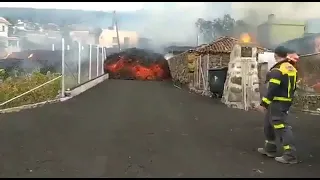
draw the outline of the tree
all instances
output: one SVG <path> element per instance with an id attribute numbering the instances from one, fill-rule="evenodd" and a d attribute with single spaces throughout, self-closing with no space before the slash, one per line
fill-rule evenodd
<path id="1" fill-rule="evenodd" d="M 208 21 L 201 18 L 198 19 L 196 23 L 195 23 L 206 42 L 211 42 L 215 39 L 222 36 L 229 36 L 239 38 L 241 34 L 249 32 L 252 30 L 252 26 L 244 20 L 239 20 L 235 21 L 229 14 L 225 14 L 222 18 L 218 18 L 211 20 L 213 21 Z"/>
<path id="2" fill-rule="evenodd" d="M 199 18 L 196 23 L 196 27 L 199 29 L 199 33 L 201 33 L 206 41 L 209 42 L 213 41 L 215 36 L 214 33 L 214 31 L 212 21 L 207 21 L 201 18 Z"/>
<path id="3" fill-rule="evenodd" d="M 227 14 L 222 18 L 218 18 L 214 19 L 212 23 L 214 31 L 217 36 L 233 36 L 234 28 L 235 24 L 235 20 L 228 14 Z"/>
<path id="4" fill-rule="evenodd" d="M 198 19 L 195 24 L 199 29 L 200 32 L 206 40 L 208 42 L 210 42 L 219 37 L 224 36 L 233 36 L 234 31 L 235 21 L 229 14 L 227 14 L 222 17 L 224 18 L 217 18 L 212 21 L 208 21 L 201 18 Z"/>

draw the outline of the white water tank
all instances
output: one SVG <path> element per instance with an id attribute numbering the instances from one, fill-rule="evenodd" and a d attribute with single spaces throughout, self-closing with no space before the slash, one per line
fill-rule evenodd
<path id="1" fill-rule="evenodd" d="M 268 70 L 270 70 L 270 68 L 276 64 L 276 61 L 274 57 L 274 53 L 272 52 L 265 52 L 261 54 L 258 54 L 258 63 L 268 63 Z"/>

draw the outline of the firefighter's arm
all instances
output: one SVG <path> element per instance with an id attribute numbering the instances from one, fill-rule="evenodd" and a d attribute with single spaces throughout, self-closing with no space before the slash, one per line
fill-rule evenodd
<path id="1" fill-rule="evenodd" d="M 268 108 L 269 105 L 272 101 L 275 95 L 275 93 L 280 87 L 281 82 L 282 80 L 282 76 L 283 76 L 280 70 L 276 69 L 273 69 L 269 74 L 268 89 L 266 95 L 263 97 L 261 102 L 260 105 L 266 108 Z"/>

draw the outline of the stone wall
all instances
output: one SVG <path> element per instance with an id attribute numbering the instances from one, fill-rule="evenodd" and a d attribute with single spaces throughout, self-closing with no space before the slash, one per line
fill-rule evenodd
<path id="1" fill-rule="evenodd" d="M 267 86 L 265 82 L 266 80 L 266 75 L 268 72 L 268 63 L 262 63 L 258 64 L 258 70 L 259 86 L 260 98 L 262 98 L 262 97 L 267 91 Z"/>
<path id="2" fill-rule="evenodd" d="M 189 60 L 190 61 L 195 61 L 197 57 L 195 53 L 184 52 L 184 53 L 177 55 L 176 55 L 168 60 L 169 66 L 169 67 L 173 81 L 182 84 L 186 85 L 190 83 L 190 77 L 192 74 L 193 73 L 189 73 L 188 64 L 188 58 Z M 192 56 L 195 59 L 193 60 L 192 60 Z"/>

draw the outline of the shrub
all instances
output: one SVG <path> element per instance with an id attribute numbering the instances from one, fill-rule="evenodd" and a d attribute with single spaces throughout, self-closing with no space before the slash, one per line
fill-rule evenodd
<path id="1" fill-rule="evenodd" d="M 51 74 L 49 73 L 45 75 L 39 72 L 35 72 L 27 76 L 19 77 L 11 77 L 4 79 L 2 83 L 0 83 L 0 104 L 4 102 L 38 86 L 46 82 L 59 76 L 59 74 Z M 46 85 L 32 92 L 12 101 L 4 106 L 0 107 L 0 109 L 19 106 L 29 104 L 55 99 L 59 92 L 61 85 L 61 79 L 59 79 Z"/>

